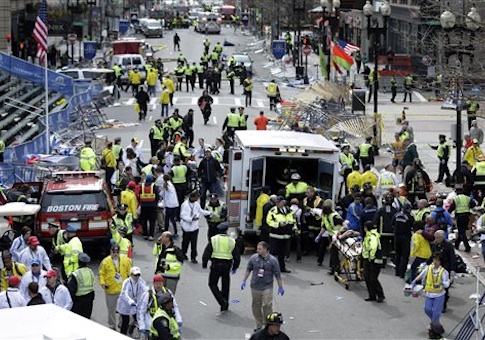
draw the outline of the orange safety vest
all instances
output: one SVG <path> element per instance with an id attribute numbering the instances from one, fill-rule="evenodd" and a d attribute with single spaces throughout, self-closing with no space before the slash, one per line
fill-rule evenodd
<path id="1" fill-rule="evenodd" d="M 155 202 L 156 196 L 154 189 L 154 185 L 153 183 L 149 185 L 151 186 L 145 185 L 143 186 L 141 191 L 140 198 L 140 202 Z M 149 192 L 148 192 L 145 190 L 149 187 L 150 188 Z"/>

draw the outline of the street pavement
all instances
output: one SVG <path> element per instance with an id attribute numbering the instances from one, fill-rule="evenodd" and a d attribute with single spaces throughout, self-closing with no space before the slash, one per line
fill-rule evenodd
<path id="1" fill-rule="evenodd" d="M 429 320 L 423 311 L 424 298 L 403 297 L 404 281 L 394 276 L 393 268 L 387 267 L 381 272 L 380 279 L 384 288 L 386 300 L 383 304 L 364 302 L 367 294 L 364 282 L 351 282 L 349 291 L 327 274 L 328 255 L 322 267 L 318 267 L 314 256 L 303 257 L 302 263 L 297 264 L 293 253 L 287 267 L 293 272 L 283 275 L 285 295 L 281 297 L 274 295 L 273 310 L 282 312 L 286 323 L 281 328 L 292 339 L 426 339 Z M 176 296 L 184 321 L 182 337 L 188 339 L 247 339 L 255 326 L 252 316 L 250 289 L 240 291 L 240 285 L 250 253 L 242 257 L 241 268 L 231 278 L 231 302 L 229 312 L 219 316 L 219 308 L 207 285 L 209 270 L 202 269 L 200 264 L 185 263 Z M 432 179 L 436 179 L 437 165 L 435 153 L 427 144 L 436 143 L 438 134 L 444 132 L 449 136 L 450 126 L 454 121 L 453 111 L 441 111 L 436 103 L 413 102 L 405 105 L 409 107 L 407 118 L 414 129 L 420 155 Z M 202 117 L 195 103 L 202 91 L 175 93 L 176 104 L 170 111 L 177 106 L 183 116 L 191 107 L 195 112 L 195 138 L 204 137 L 207 143 L 214 143 L 215 138 L 220 136 L 222 124 L 230 106 L 238 106 L 244 103 L 241 86 L 236 86 L 236 96 L 227 95 L 229 88 L 226 82 L 222 87 L 221 95 L 214 96 L 217 101 L 208 125 L 204 126 Z M 459 276 L 450 290 L 449 310 L 441 319 L 446 331 L 450 333 L 473 306 L 474 301 L 468 297 L 475 292 L 475 277 L 471 275 Z M 97 131 L 111 140 L 119 136 L 124 147 L 134 135 L 142 140 L 145 160 L 149 158 L 149 146 L 148 133 L 153 121 L 160 115 L 160 107 L 154 102 L 155 108 L 148 113 L 147 121 L 127 128 L 106 129 Z M 151 254 L 153 244 L 135 235 L 134 264 L 141 268 L 143 278 L 149 282 L 152 277 L 155 261 Z M 396 130 L 395 119 L 401 112 L 403 105 L 390 103 L 388 95 L 384 94 L 379 97 L 380 110 L 383 114 L 385 126 L 384 140 L 391 141 Z M 178 30 L 181 40 L 182 51 L 190 62 L 198 61 L 203 49 L 202 44 L 203 36 L 190 30 Z M 119 106 L 103 109 L 109 118 L 126 123 L 137 123 L 138 116 L 133 110 L 133 102 L 128 94 L 124 93 Z M 253 128 L 252 122 L 260 110 L 269 111 L 269 103 L 264 91 L 264 81 L 255 81 L 252 106 L 245 111 L 249 114 L 249 127 Z M 247 43 L 254 41 L 238 32 L 234 34 L 232 29 L 224 28 L 221 35 L 208 36 L 212 43 L 226 39 L 237 45 L 233 47 L 224 47 L 224 54 L 230 55 L 233 51 L 244 49 Z M 273 77 L 265 53 L 249 53 L 254 60 L 255 78 L 264 80 Z M 107 326 L 105 301 L 101 288 L 97 286 L 92 320 Z M 158 53 L 155 57 L 176 57 L 179 53 L 172 50 L 173 31 L 168 31 L 163 39 L 148 39 L 153 44 L 166 44 L 168 48 Z M 198 244 L 199 262 L 206 243 L 207 224 L 202 220 Z M 284 99 L 300 94 L 301 89 L 282 86 L 281 91 Z M 94 258 L 91 267 L 96 272 L 101 259 L 97 249 L 87 248 Z M 378 162 L 383 165 L 391 159 L 383 148 Z M 173 69 L 175 63 L 167 63 L 166 67 Z M 366 111 L 371 112 L 373 107 L 369 104 Z M 446 336 L 453 339 L 456 332 Z M 435 185 L 438 190 L 446 189 Z M 479 251 L 475 246 L 473 252 Z"/>

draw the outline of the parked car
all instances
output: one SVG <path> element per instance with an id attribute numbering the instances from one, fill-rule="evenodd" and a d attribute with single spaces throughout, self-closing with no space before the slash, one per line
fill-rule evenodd
<path id="1" fill-rule="evenodd" d="M 252 67 L 253 63 L 250 57 L 246 54 L 233 54 L 232 56 L 236 61 L 236 65 L 241 65 L 245 67 L 248 74 L 251 75 L 253 74 Z M 229 65 L 229 60 L 228 62 L 228 67 Z"/>
<path id="2" fill-rule="evenodd" d="M 156 19 L 150 19 L 146 21 L 142 27 L 142 31 L 146 38 L 147 37 L 158 37 L 162 38 L 163 36 L 163 28 L 160 21 Z"/>

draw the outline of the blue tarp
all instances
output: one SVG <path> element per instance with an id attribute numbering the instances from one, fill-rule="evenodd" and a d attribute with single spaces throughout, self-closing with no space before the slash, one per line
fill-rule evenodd
<path id="1" fill-rule="evenodd" d="M 33 83 L 43 86 L 46 82 L 44 77 L 45 73 L 44 68 L 21 59 L 4 53 L 0 53 L 0 69 L 6 72 Z M 48 84 L 49 90 L 58 92 L 66 96 L 70 96 L 74 94 L 73 80 L 71 77 L 49 70 L 48 71 Z"/>

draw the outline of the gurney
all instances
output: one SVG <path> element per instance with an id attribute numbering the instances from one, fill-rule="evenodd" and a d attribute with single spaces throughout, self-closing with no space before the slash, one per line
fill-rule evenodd
<path id="1" fill-rule="evenodd" d="M 338 249 L 341 254 L 340 269 L 334 273 L 335 280 L 343 284 L 348 291 L 350 284 L 351 281 L 359 281 L 363 280 L 361 261 L 362 245 L 362 238 L 359 236 L 355 236 L 355 232 L 349 230 L 342 233 L 335 233 L 332 238 L 332 244 Z"/>

